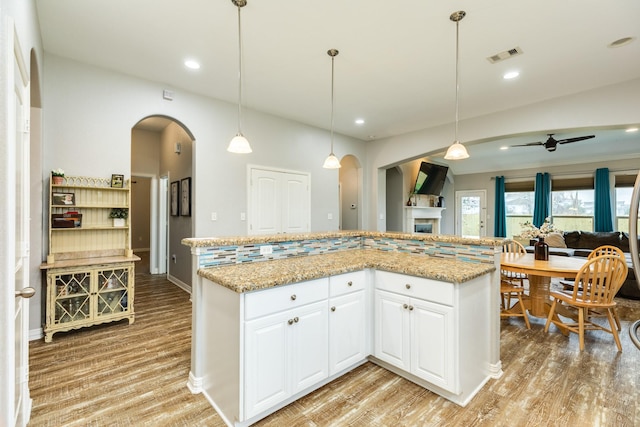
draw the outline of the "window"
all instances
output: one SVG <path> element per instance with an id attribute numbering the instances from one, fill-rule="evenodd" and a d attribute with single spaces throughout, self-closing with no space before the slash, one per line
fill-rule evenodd
<path id="1" fill-rule="evenodd" d="M 592 177 L 577 178 L 557 179 L 552 180 L 552 200 L 551 215 L 555 226 L 564 231 L 582 230 L 585 231 L 593 231 L 594 225 L 594 178 Z"/>
<path id="2" fill-rule="evenodd" d="M 509 182 L 505 183 L 505 199 L 506 221 L 506 237 L 519 236 L 521 232 L 521 228 L 520 224 L 526 222 L 532 222 L 534 206 L 534 181 L 527 181 L 523 182 Z"/>
<path id="3" fill-rule="evenodd" d="M 615 175 L 615 207 L 616 205 L 615 214 L 615 229 L 624 232 L 629 233 L 629 220 L 631 200 L 634 182 L 635 184 L 636 175 Z"/>

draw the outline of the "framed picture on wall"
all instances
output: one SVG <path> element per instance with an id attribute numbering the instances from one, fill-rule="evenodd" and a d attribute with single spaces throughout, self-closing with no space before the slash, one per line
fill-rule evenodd
<path id="1" fill-rule="evenodd" d="M 170 184 L 170 212 L 171 216 L 178 216 L 179 214 L 180 187 L 180 181 L 175 181 Z"/>
<path id="2" fill-rule="evenodd" d="M 57 206 L 70 206 L 75 205 L 75 197 L 74 193 L 52 192 L 52 205 Z"/>
<path id="3" fill-rule="evenodd" d="M 180 191 L 181 196 L 180 205 L 180 214 L 183 216 L 191 216 L 191 202 L 190 198 L 191 188 L 191 178 L 189 177 L 181 180 Z"/>

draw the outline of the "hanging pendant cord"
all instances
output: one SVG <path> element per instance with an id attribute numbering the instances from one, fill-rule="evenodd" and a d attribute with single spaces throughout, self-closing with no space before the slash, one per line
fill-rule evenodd
<path id="1" fill-rule="evenodd" d="M 241 119 L 242 109 L 241 105 L 242 99 L 242 49 L 241 26 L 241 8 L 238 4 L 238 43 L 239 47 L 238 68 L 238 133 L 242 135 L 241 124 Z"/>
<path id="2" fill-rule="evenodd" d="M 332 56 L 331 60 L 332 60 L 331 83 L 331 150 L 330 154 L 333 155 L 333 150 L 334 128 L 334 62 L 335 56 Z"/>
<path id="3" fill-rule="evenodd" d="M 459 109 L 458 101 L 459 95 L 458 97 L 459 87 L 459 69 L 458 71 L 459 65 L 459 19 L 456 23 L 456 67 L 455 78 L 456 82 L 455 101 L 455 138 L 454 142 L 459 142 L 458 137 L 458 131 Z"/>

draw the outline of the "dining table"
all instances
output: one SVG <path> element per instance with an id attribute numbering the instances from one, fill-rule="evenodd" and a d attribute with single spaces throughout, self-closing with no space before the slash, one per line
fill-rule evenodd
<path id="1" fill-rule="evenodd" d="M 501 265 L 499 269 L 526 275 L 529 282 L 529 295 L 522 298 L 525 308 L 531 316 L 544 318 L 548 317 L 551 305 L 550 294 L 551 278 L 574 279 L 577 274 L 587 261 L 587 258 L 553 255 L 549 255 L 547 260 L 536 260 L 533 253 L 516 253 L 502 252 L 501 257 Z M 563 314 L 561 309 L 559 314 Z"/>

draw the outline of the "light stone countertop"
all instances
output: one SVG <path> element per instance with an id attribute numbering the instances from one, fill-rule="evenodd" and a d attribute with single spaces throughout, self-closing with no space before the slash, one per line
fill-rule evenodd
<path id="1" fill-rule="evenodd" d="M 385 238 L 440 242 L 467 245 L 494 246 L 502 246 L 506 240 L 498 237 L 468 238 L 455 235 L 433 234 L 421 233 L 423 234 L 414 234 L 394 232 L 350 231 L 334 231 L 330 232 L 320 232 L 293 234 L 258 235 L 246 236 L 211 237 L 197 238 L 195 237 L 183 239 L 181 243 L 187 246 L 196 248 L 204 247 L 236 246 L 254 244 L 263 244 L 301 240 L 324 239 L 351 237 Z"/>
<path id="2" fill-rule="evenodd" d="M 461 283 L 494 271 L 496 266 L 486 263 L 475 263 L 403 253 L 374 250 L 356 249 L 325 254 L 232 265 L 199 269 L 198 275 L 234 291 L 240 293 L 294 283 L 370 268 L 448 282 Z"/>

